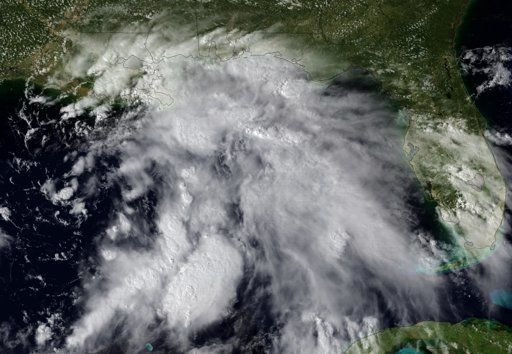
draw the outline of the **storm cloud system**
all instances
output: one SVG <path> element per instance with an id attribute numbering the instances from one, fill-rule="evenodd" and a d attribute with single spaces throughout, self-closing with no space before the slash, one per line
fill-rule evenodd
<path id="1" fill-rule="evenodd" d="M 97 77 L 92 91 L 77 102 L 58 108 L 60 121 L 35 119 L 37 107 L 56 107 L 55 102 L 26 88 L 24 107 L 28 124 L 19 131 L 30 154 L 8 167 L 17 171 L 37 169 L 40 183 L 27 187 L 28 195 L 43 198 L 53 211 L 36 210 L 15 221 L 16 210 L 0 209 L 5 232 L 0 231 L 0 247 L 8 253 L 13 233 L 31 220 L 56 219 L 72 237 L 81 238 L 83 251 L 68 256 L 64 247 L 50 256 L 57 261 L 73 260 L 70 272 L 79 272 L 78 280 L 70 276 L 70 291 L 63 303 L 43 300 L 47 310 L 36 315 L 38 326 L 26 330 L 26 337 L 15 334 L 14 323 L 3 324 L 4 341 L 15 346 L 33 336 L 39 350 L 65 353 L 138 352 L 151 342 L 155 352 L 223 353 L 228 352 L 339 353 L 352 342 L 389 325 L 411 324 L 426 317 L 443 318 L 441 311 L 449 307 L 446 283 L 457 283 L 459 279 L 425 273 L 443 260 L 442 247 L 432 238 L 418 207 L 425 200 L 402 151 L 397 111 L 378 94 L 370 77 L 360 70 L 349 70 L 329 82 L 313 82 L 304 68 L 273 53 L 258 55 L 248 52 L 227 59 L 175 54 L 195 45 L 193 41 L 164 41 L 159 37 L 131 35 L 116 50 L 94 47 L 92 61 L 82 62 L 72 56 L 64 70 L 74 75 L 81 71 Z M 67 144 L 65 154 L 51 157 L 62 162 L 59 168 L 49 171 L 46 150 L 54 136 Z M 30 275 L 50 285 L 44 270 Z M 117 99 L 128 99 L 131 105 L 116 107 Z M 79 123 L 85 114 L 95 122 L 90 125 Z"/>
<path id="2" fill-rule="evenodd" d="M 415 269 L 431 258 L 421 247 L 414 229 L 416 222 L 406 199 L 413 187 L 413 179 L 404 162 L 393 111 L 367 87 L 355 85 L 356 79 L 340 78 L 328 87 L 309 81 L 306 72 L 292 63 L 270 54 L 259 56 L 247 55 L 225 61 L 208 62 L 181 56 L 172 57 L 158 63 L 159 85 L 172 95 L 173 103 L 167 106 L 149 104 L 135 130 L 127 136 L 114 132 L 106 152 L 99 148 L 96 153 L 119 155 L 119 167 L 111 171 L 111 178 L 123 181 L 121 196 L 111 224 L 99 244 L 101 278 L 87 282 L 85 313 L 75 324 L 66 342 L 68 348 L 97 348 L 110 342 L 113 336 L 108 328 L 120 328 L 130 346 L 136 348 L 156 331 L 170 331 L 169 345 L 184 350 L 194 347 L 193 338 L 227 320 L 232 333 L 223 333 L 216 339 L 204 341 L 205 351 L 266 345 L 280 351 L 340 351 L 343 344 L 378 327 L 379 309 L 371 288 L 377 288 L 383 299 L 399 295 L 402 301 L 411 302 L 406 298 L 430 297 L 415 280 Z M 152 229 L 130 207 L 130 202 L 152 194 L 155 206 Z M 401 318 L 407 318 L 407 305 L 387 304 Z M 131 244 L 145 244 L 147 238 L 151 240 L 147 246 L 140 248 Z M 136 87 L 147 85 L 143 77 Z M 81 159 L 73 169 L 80 171 Z"/>

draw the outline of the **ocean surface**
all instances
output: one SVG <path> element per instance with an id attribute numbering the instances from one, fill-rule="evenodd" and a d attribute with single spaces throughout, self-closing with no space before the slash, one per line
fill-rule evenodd
<path id="1" fill-rule="evenodd" d="M 83 294 L 82 280 L 95 276 L 97 261 L 95 238 L 108 226 L 125 181 L 111 179 L 110 168 L 119 164 L 119 156 L 98 155 L 97 168 L 78 177 L 78 186 L 88 186 L 88 180 L 99 181 L 91 188 L 77 189 L 73 192 L 89 204 L 89 218 L 84 218 L 79 207 L 68 203 L 65 194 L 55 192 L 72 186 L 64 185 L 60 177 L 72 168 L 72 161 L 87 153 L 90 136 L 86 134 L 95 125 L 85 115 L 58 122 L 63 102 L 51 105 L 28 101 L 27 96 L 36 98 L 40 92 L 51 97 L 52 92 L 42 92 L 37 88 L 28 96 L 24 81 L 0 83 L 0 230 L 8 236 L 9 246 L 0 249 L 0 351 L 4 353 L 17 352 L 25 346 L 15 339 L 55 314 L 54 336 L 56 345 L 62 345 L 72 325 L 84 309 L 80 299 Z M 416 274 L 427 283 L 432 276 L 444 278 L 436 300 L 440 305 L 436 311 L 422 312 L 423 304 L 412 301 L 402 305 L 414 322 L 430 320 L 455 323 L 471 317 L 493 319 L 512 325 L 511 293 L 512 289 L 512 258 L 505 247 L 498 247 L 497 251 L 479 264 L 457 272 L 441 274 Z M 491 64 L 496 65 L 503 56 L 503 67 L 512 69 L 512 63 L 506 60 L 507 48 L 512 48 L 512 3 L 494 0 L 473 1 L 464 19 L 457 38 L 457 54 L 462 57 L 470 51 L 496 58 Z M 257 279 L 251 284 L 244 278 L 239 286 L 233 315 L 200 331 L 190 341 L 199 346 L 214 340 L 225 341 L 235 334 L 237 322 L 244 318 L 245 330 L 239 341 L 248 343 L 255 337 L 267 337 L 280 329 L 271 311 L 270 296 L 256 297 L 257 290 L 267 287 L 267 279 Z M 477 106 L 487 120 L 490 131 L 500 131 L 502 137 L 512 133 L 512 87 L 504 85 L 492 86 L 478 94 L 478 88 L 489 81 L 489 69 L 469 75 L 467 66 L 462 68 L 465 83 Z M 158 190 L 150 190 L 129 205 L 139 212 L 138 219 L 147 220 L 147 230 L 154 230 L 155 201 Z M 389 327 L 403 324 L 389 306 L 400 300 L 387 299 L 377 287 L 370 294 L 378 304 L 382 325 Z M 508 186 L 512 178 L 512 145 L 490 143 Z M 504 224 L 505 234 L 503 242 L 510 243 L 510 211 L 507 207 Z M 157 338 L 151 345 L 172 352 L 172 347 L 165 347 L 165 338 Z M 122 353 L 123 344 L 121 339 L 105 352 Z M 426 224 L 434 227 L 429 210 L 419 217 Z M 370 270 L 360 269 L 361 276 L 371 280 L 373 275 Z M 140 247 L 147 247 L 153 240 L 141 239 Z M 496 259 L 504 267 L 495 272 Z M 18 343 L 11 347 L 4 346 L 6 342 Z M 483 60 L 476 60 L 479 66 L 485 67 Z M 35 345 L 33 338 L 26 338 L 31 345 Z M 491 48 L 503 48 L 496 52 Z"/>
<path id="2" fill-rule="evenodd" d="M 510 229 L 511 212 L 510 207 L 510 189 L 512 182 L 512 123 L 512 2 L 500 0 L 472 0 L 464 16 L 457 32 L 455 49 L 459 59 L 463 79 L 467 90 L 476 106 L 487 122 L 487 138 L 507 187 L 506 207 L 503 225 L 504 234 L 503 243 L 510 245 L 512 239 Z M 512 269 L 512 262 L 508 262 L 509 266 L 505 266 L 502 270 L 504 276 L 501 281 L 489 287 L 491 302 L 489 317 L 498 319 L 507 324 L 512 324 L 512 310 L 508 300 L 512 293 L 512 282 L 506 280 L 506 276 Z M 512 260 L 509 254 L 505 256 L 503 246 L 480 265 L 468 271 L 475 273 L 484 272 L 484 266 L 499 257 Z"/>
<path id="3" fill-rule="evenodd" d="M 459 28 L 456 41 L 456 49 L 458 57 L 463 57 L 465 52 L 485 48 L 498 50 L 503 49 L 501 56 L 506 56 L 506 49 L 512 48 L 512 2 L 499 0 L 472 0 Z M 512 85 L 497 85 L 477 95 L 477 88 L 490 77 L 484 73 L 472 75 L 463 75 L 466 86 L 478 108 L 487 120 L 490 127 L 508 130 L 512 129 Z M 512 70 L 512 65 L 507 58 L 498 58 L 500 53 L 496 52 L 496 60 L 487 62 L 488 66 L 503 64 L 505 69 Z"/>

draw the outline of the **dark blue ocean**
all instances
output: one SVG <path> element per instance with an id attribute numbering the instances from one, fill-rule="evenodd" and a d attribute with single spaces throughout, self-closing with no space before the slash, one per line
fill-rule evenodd
<path id="1" fill-rule="evenodd" d="M 77 153 L 86 155 L 90 136 L 81 133 L 93 130 L 95 122 L 85 115 L 56 123 L 60 118 L 60 108 L 67 102 L 58 100 L 52 105 L 29 102 L 29 98 L 41 93 L 50 96 L 56 94 L 28 85 L 22 80 L 0 83 L 0 208 L 5 207 L 10 211 L 0 218 L 0 230 L 10 237 L 9 247 L 0 248 L 0 353 L 23 353 L 26 348 L 36 345 L 32 337 L 23 340 L 16 338 L 46 319 L 53 313 L 58 313 L 55 337 L 64 339 L 70 332 L 70 326 L 83 312 L 81 281 L 96 274 L 95 237 L 108 226 L 124 181 L 109 179 L 109 169 L 120 163 L 117 156 L 98 156 L 97 168 L 80 176 L 80 185 L 86 185 L 92 174 L 99 183 L 92 193 L 80 195 L 91 207 L 88 219 L 65 212 L 62 207 L 53 203 L 40 192 L 43 185 L 49 180 L 55 181 L 57 190 L 64 187 L 58 179 L 70 170 Z M 418 277 L 440 276 L 446 281 L 437 298 L 441 308 L 435 313 L 422 313 L 414 308 L 407 308 L 416 322 L 428 320 L 458 322 L 473 317 L 496 320 L 512 325 L 512 311 L 502 301 L 512 289 L 512 257 L 505 247 L 498 247 L 495 253 L 478 265 L 457 272 L 438 275 L 418 274 Z M 488 47 L 512 48 L 512 2 L 495 0 L 481 0 L 473 2 L 462 23 L 457 38 L 457 54 L 462 57 L 467 51 Z M 250 313 L 253 322 L 247 323 L 247 342 L 260 333 L 268 333 L 277 329 L 267 300 L 252 303 L 253 295 L 247 284 L 241 283 L 233 317 L 204 330 L 191 340 L 198 346 L 214 338 L 222 340 L 233 335 L 236 316 L 245 317 L 244 313 Z M 487 120 L 489 129 L 512 135 L 512 85 L 492 87 L 477 95 L 477 89 L 489 78 L 486 74 L 464 75 L 465 83 L 477 106 Z M 508 186 L 512 186 L 512 145 L 491 145 Z M 147 227 L 151 230 L 157 191 L 150 191 L 133 202 L 135 208 L 148 223 Z M 382 319 L 387 327 L 401 323 L 387 308 L 382 294 L 376 293 L 374 298 L 382 303 Z M 504 224 L 505 233 L 504 242 L 510 243 L 510 210 L 507 206 Z M 121 340 L 104 352 L 123 353 Z M 489 266 L 499 258 L 503 268 L 499 270 Z M 123 111 L 112 111 L 112 121 Z M 512 70 L 512 61 L 501 63 L 506 67 Z M 14 346 L 2 346 L 2 341 Z M 264 286 L 264 279 L 256 286 Z M 34 91 L 27 96 L 27 89 Z M 71 160 L 69 154 L 75 154 Z"/>

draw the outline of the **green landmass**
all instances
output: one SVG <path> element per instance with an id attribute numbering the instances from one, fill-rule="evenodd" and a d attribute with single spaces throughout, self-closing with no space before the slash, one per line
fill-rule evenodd
<path id="1" fill-rule="evenodd" d="M 493 157 L 482 135 L 486 123 L 469 98 L 462 81 L 454 48 L 456 30 L 469 0 L 279 0 L 219 0 L 215 1 L 149 0 L 3 0 L 0 13 L 0 78 L 29 77 L 41 81 L 60 65 L 66 53 L 72 51 L 74 45 L 69 33 L 85 33 L 104 37 L 107 43 L 111 35 L 137 26 L 162 13 L 170 14 L 184 25 L 195 24 L 198 36 L 220 27 L 247 32 L 262 31 L 271 36 L 285 36 L 329 59 L 334 66 L 297 61 L 306 67 L 314 80 L 329 80 L 342 67 L 356 66 L 366 69 L 380 82 L 382 92 L 390 98 L 404 123 L 404 152 L 420 182 L 437 208 L 438 216 L 453 239 L 454 249 L 451 261 L 443 266 L 443 270 L 466 266 L 489 254 L 495 247 L 504 209 L 505 187 Z M 74 94 L 87 95 L 94 78 L 74 78 L 66 87 L 79 88 Z"/>
<path id="2" fill-rule="evenodd" d="M 497 354 L 512 353 L 512 328 L 493 321 L 474 319 L 470 319 L 456 324 L 440 322 L 422 322 L 410 327 L 399 327 L 387 329 L 354 343 L 346 350 L 345 354 L 358 354 L 369 353 L 374 354 L 397 353 L 401 350 L 405 353 L 478 353 Z"/>
<path id="3" fill-rule="evenodd" d="M 0 7 L 0 80 L 32 77 L 34 81 L 44 84 L 47 76 L 58 70 L 66 56 L 76 48 L 69 33 L 79 33 L 101 36 L 107 41 L 114 35 L 131 28 L 136 32 L 139 25 L 164 12 L 176 17 L 184 25 L 195 25 L 198 36 L 219 27 L 246 32 L 262 31 L 270 37 L 279 36 L 296 39 L 295 43 L 330 59 L 320 63 L 309 63 L 305 57 L 296 62 L 309 70 L 312 79 L 326 82 L 343 68 L 358 67 L 368 70 L 380 84 L 382 92 L 390 98 L 404 123 L 404 152 L 419 180 L 437 207 L 438 216 L 453 237 L 458 248 L 452 261 L 435 270 L 451 270 L 464 267 L 480 259 L 494 249 L 504 207 L 505 187 L 493 157 L 482 135 L 486 123 L 469 98 L 459 72 L 454 46 L 455 32 L 469 0 L 356 0 L 318 1 L 314 0 L 250 1 L 78 0 L 3 0 Z M 479 320 L 470 320 L 457 324 L 425 322 L 409 327 L 391 328 L 353 344 L 346 353 L 394 353 L 405 347 L 428 353 L 508 353 L 512 351 L 511 329 L 494 322 Z M 71 90 L 76 97 L 86 96 L 93 87 L 94 77 L 75 77 L 61 87 L 62 91 Z M 198 46 L 198 56 L 206 48 Z"/>

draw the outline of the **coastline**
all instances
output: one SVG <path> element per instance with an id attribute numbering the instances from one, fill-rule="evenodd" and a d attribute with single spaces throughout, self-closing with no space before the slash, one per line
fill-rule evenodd
<path id="1" fill-rule="evenodd" d="M 464 75 L 460 63 L 459 59 L 466 49 L 465 46 L 468 39 L 468 34 L 471 33 L 471 20 L 477 10 L 479 4 L 479 0 L 469 0 L 465 9 L 456 28 L 453 43 L 453 51 L 456 56 L 459 67 L 459 73 L 468 97 L 485 122 L 485 127 L 481 134 L 493 157 L 496 166 L 502 177 L 505 182 L 505 175 L 502 170 L 502 164 L 499 163 L 496 151 L 497 147 L 492 145 L 485 136 L 485 131 L 493 127 L 493 119 L 489 116 L 493 115 L 484 109 L 475 99 L 475 93 L 474 86 L 476 85 L 469 77 Z M 505 216 L 507 208 L 506 206 L 508 190 L 505 183 L 505 195 L 503 199 L 505 203 L 500 226 L 495 233 L 495 245 L 489 250 L 490 251 L 475 263 L 476 265 L 493 254 L 499 242 L 503 240 L 505 233 L 503 229 L 505 221 Z"/>

